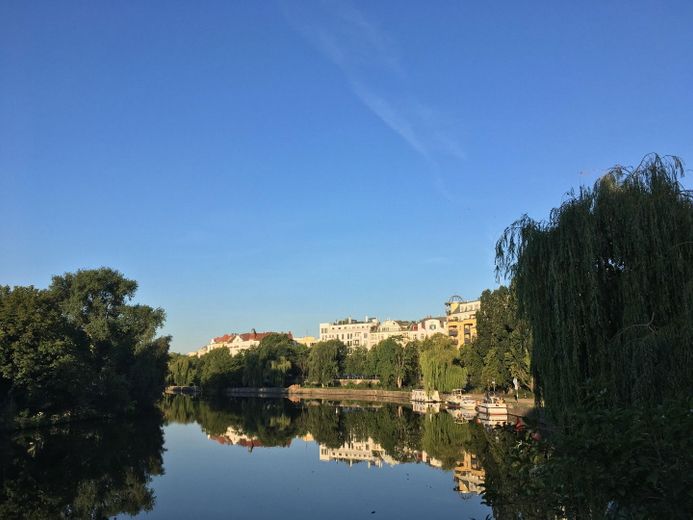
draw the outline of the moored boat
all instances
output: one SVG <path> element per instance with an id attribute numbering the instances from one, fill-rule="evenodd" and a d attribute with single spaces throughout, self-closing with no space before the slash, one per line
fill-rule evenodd
<path id="1" fill-rule="evenodd" d="M 438 391 L 436 390 L 428 392 L 423 389 L 413 389 L 411 395 L 411 401 L 414 402 L 433 403 L 437 403 L 441 402 L 440 396 Z"/>
<path id="2" fill-rule="evenodd" d="M 478 401 L 469 395 L 465 393 L 462 389 L 453 389 L 445 402 L 452 407 L 457 407 L 468 410 L 475 410 L 478 403 Z"/>
<path id="3" fill-rule="evenodd" d="M 507 405 L 503 399 L 494 395 L 487 395 L 485 399 L 476 406 L 478 416 L 482 423 L 493 425 L 502 424 L 507 422 L 508 414 Z"/>

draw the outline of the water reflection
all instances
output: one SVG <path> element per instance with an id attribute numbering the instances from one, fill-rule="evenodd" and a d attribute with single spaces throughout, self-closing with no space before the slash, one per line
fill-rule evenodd
<path id="1" fill-rule="evenodd" d="M 210 440 L 253 450 L 264 446 L 289 447 L 294 439 L 313 441 L 319 445 L 319 463 L 372 468 L 376 472 L 399 468 L 404 463 L 425 464 L 451 473 L 452 488 L 464 499 L 480 495 L 497 519 L 666 518 L 685 518 L 690 500 L 684 478 L 687 454 L 678 460 L 666 454 L 674 462 L 668 465 L 654 459 L 650 464 L 636 453 L 624 451 L 617 456 L 605 451 L 598 438 L 578 453 L 578 447 L 558 449 L 540 439 L 537 433 L 511 424 L 493 428 L 493 419 L 486 424 L 464 410 L 440 410 L 391 404 L 378 405 L 313 401 L 292 402 L 288 400 L 237 399 L 218 404 L 176 396 L 165 401 L 163 408 L 167 420 L 174 422 L 198 422 Z M 662 444 L 651 448 L 657 453 L 664 453 Z M 410 470 L 401 467 L 400 475 Z"/>
<path id="2" fill-rule="evenodd" d="M 317 514 L 334 518 L 350 518 L 376 509 L 397 518 L 447 517 L 482 518 L 490 511 L 497 519 L 685 518 L 690 509 L 690 450 L 673 449 L 660 440 L 651 445 L 640 443 L 638 451 L 619 448 L 636 435 L 609 445 L 623 451 L 604 451 L 602 439 L 562 452 L 537 438 L 530 430 L 517 431 L 513 425 L 493 429 L 467 419 L 463 412 L 427 409 L 423 414 L 405 405 L 257 399 L 235 399 L 217 403 L 173 395 L 160 403 L 166 434 L 166 464 L 169 475 L 163 477 L 163 447 L 162 416 L 155 416 L 147 420 L 84 424 L 16 434 L 0 441 L 0 518 L 102 518 L 151 511 L 150 518 L 227 517 L 230 511 L 238 517 L 274 518 L 286 512 L 288 518 Z"/>
<path id="3" fill-rule="evenodd" d="M 462 416 L 439 413 L 433 408 L 420 409 L 402 405 L 380 404 L 347 404 L 336 402 L 292 402 L 288 400 L 235 399 L 219 403 L 190 399 L 183 396 L 167 396 L 162 408 L 166 419 L 173 422 L 198 422 L 210 440 L 221 444 L 241 446 L 251 451 L 261 447 L 289 447 L 293 438 L 316 442 L 319 446 L 319 460 L 349 465 L 364 464 L 369 467 L 378 468 L 406 463 L 421 463 L 453 472 L 454 488 L 462 494 L 481 493 L 484 471 L 477 456 L 466 448 L 476 434 L 484 436 L 484 427 L 463 420 Z"/>
<path id="4" fill-rule="evenodd" d="M 150 511 L 155 505 L 155 496 L 150 486 L 151 476 L 163 474 L 162 463 L 163 439 L 161 418 L 156 413 L 146 420 L 90 423 L 57 427 L 41 430 L 25 431 L 0 438 L 0 519 L 17 518 L 83 518 L 98 519 L 111 517 L 119 513 L 136 514 L 141 511 Z"/>

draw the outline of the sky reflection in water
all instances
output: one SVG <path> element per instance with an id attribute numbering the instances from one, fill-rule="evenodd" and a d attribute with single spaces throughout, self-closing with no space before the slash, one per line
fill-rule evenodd
<path id="1" fill-rule="evenodd" d="M 293 415 L 304 407 L 285 403 L 257 402 L 239 413 L 237 405 L 229 408 L 235 412 L 224 418 L 224 412 L 207 410 L 205 403 L 196 403 L 197 417 L 203 423 L 190 422 L 191 415 L 168 413 L 171 422 L 165 427 L 164 475 L 153 478 L 152 485 L 156 498 L 155 510 L 141 515 L 147 518 L 425 518 L 485 518 L 490 511 L 477 494 L 459 493 L 454 468 L 444 470 L 437 466 L 452 466 L 415 448 L 421 417 L 415 416 L 409 408 L 389 407 L 385 410 L 346 408 L 328 405 Z M 262 432 L 246 433 L 253 430 L 242 422 L 253 420 L 247 415 L 253 408 L 272 425 Z M 389 450 L 367 433 L 377 427 L 399 447 Z M 328 442 L 319 443 L 314 439 L 308 423 L 320 421 L 324 431 L 318 431 L 316 436 Z M 403 432 L 406 423 L 415 431 Z"/>

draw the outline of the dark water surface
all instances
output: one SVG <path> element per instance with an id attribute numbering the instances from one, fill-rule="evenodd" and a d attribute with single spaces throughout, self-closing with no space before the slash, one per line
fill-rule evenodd
<path id="1" fill-rule="evenodd" d="M 257 399 L 231 399 L 217 404 L 177 395 L 165 398 L 158 411 L 138 420 L 89 423 L 22 432 L 0 440 L 0 518 L 163 518 L 283 519 L 306 518 L 480 519 L 637 518 L 687 518 L 690 491 L 684 455 L 655 460 L 649 467 L 639 467 L 636 458 L 644 453 L 600 454 L 598 441 L 580 454 L 559 458 L 532 431 L 516 432 L 513 427 L 491 429 L 446 413 L 419 413 L 403 405 Z M 636 468 L 631 476 L 626 468 Z"/>

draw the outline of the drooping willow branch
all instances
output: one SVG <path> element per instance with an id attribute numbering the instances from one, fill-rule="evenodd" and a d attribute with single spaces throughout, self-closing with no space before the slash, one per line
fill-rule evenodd
<path id="1" fill-rule="evenodd" d="M 649 155 L 635 168 L 615 167 L 598 180 L 593 187 L 569 193 L 561 205 L 553 209 L 546 221 L 538 222 L 525 215 L 506 229 L 496 245 L 496 272 L 499 277 L 512 278 L 516 286 L 520 311 L 530 324 L 533 335 L 532 369 L 539 397 L 544 399 L 548 410 L 558 419 L 574 405 L 600 392 L 613 404 L 650 403 L 693 389 L 693 248 L 679 246 L 693 242 L 693 197 L 679 182 L 685 171 L 679 158 Z"/>

